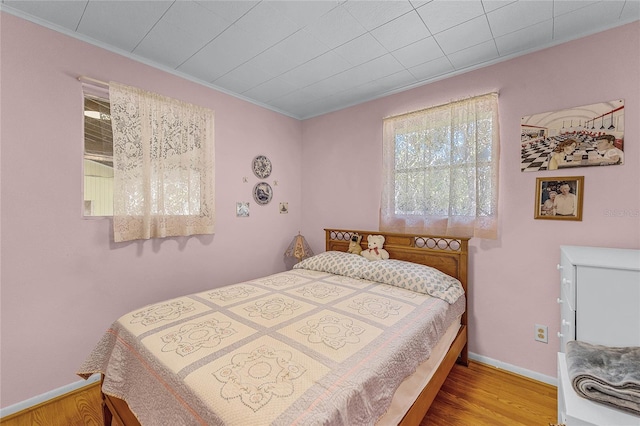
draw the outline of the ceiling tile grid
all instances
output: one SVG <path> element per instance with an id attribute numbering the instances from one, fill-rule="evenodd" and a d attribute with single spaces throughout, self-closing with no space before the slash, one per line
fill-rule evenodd
<path id="1" fill-rule="evenodd" d="M 263 0 L 259 1 L 211 0 L 59 0 L 1 0 L 1 10 L 118 53 L 299 119 L 312 117 L 518 56 L 631 22 L 640 20 L 640 0 L 367 0 Z"/>

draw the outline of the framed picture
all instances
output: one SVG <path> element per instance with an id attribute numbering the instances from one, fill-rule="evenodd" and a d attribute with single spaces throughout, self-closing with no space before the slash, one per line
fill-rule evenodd
<path id="1" fill-rule="evenodd" d="M 237 217 L 249 217 L 250 212 L 249 203 L 250 202 L 237 202 L 236 205 L 236 213 Z"/>
<path id="2" fill-rule="evenodd" d="M 567 177 L 554 177 L 536 178 L 536 184 L 535 207 L 534 219 L 571 220 L 578 221 L 582 220 L 583 193 L 584 191 L 584 176 L 569 176 Z"/>
<path id="3" fill-rule="evenodd" d="M 618 99 L 600 103 L 580 106 L 563 110 L 540 113 L 521 118 L 521 171 L 526 172 L 549 171 L 591 166 L 618 165 L 624 164 L 624 139 L 625 127 L 624 100 Z"/>

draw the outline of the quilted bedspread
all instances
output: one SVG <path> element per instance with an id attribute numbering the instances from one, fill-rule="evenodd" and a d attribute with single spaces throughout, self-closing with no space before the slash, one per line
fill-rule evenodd
<path id="1" fill-rule="evenodd" d="M 463 296 L 452 304 L 428 295 L 376 282 L 305 269 L 294 270 L 157 303 L 126 314 L 112 324 L 78 372 L 83 378 L 95 373 L 104 373 L 103 393 L 124 399 L 142 424 L 157 425 L 371 425 L 384 413 L 397 387 L 430 353 L 440 337 L 465 309 Z"/>

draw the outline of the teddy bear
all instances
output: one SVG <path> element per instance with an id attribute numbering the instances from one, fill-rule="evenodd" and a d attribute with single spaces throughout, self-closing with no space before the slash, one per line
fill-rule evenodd
<path id="1" fill-rule="evenodd" d="M 368 245 L 368 249 L 363 250 L 361 253 L 362 256 L 371 261 L 376 260 L 389 259 L 389 254 L 383 247 L 385 240 L 384 236 L 380 235 L 369 235 L 367 238 Z"/>
<path id="2" fill-rule="evenodd" d="M 347 252 L 352 253 L 357 255 L 361 254 L 362 250 L 361 244 L 362 236 L 357 233 L 355 233 L 351 235 L 349 246 Z"/>

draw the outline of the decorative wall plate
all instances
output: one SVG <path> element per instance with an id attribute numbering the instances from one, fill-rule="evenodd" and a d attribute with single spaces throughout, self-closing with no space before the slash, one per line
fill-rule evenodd
<path id="1" fill-rule="evenodd" d="M 260 205 L 264 205 L 268 204 L 271 200 L 273 195 L 273 191 L 271 186 L 266 182 L 259 182 L 254 186 L 253 191 L 253 196 L 256 202 Z"/>
<path id="2" fill-rule="evenodd" d="M 253 159 L 252 166 L 254 174 L 260 179 L 264 179 L 270 176 L 272 169 L 272 164 L 270 160 L 266 156 L 262 155 L 258 155 Z"/>

